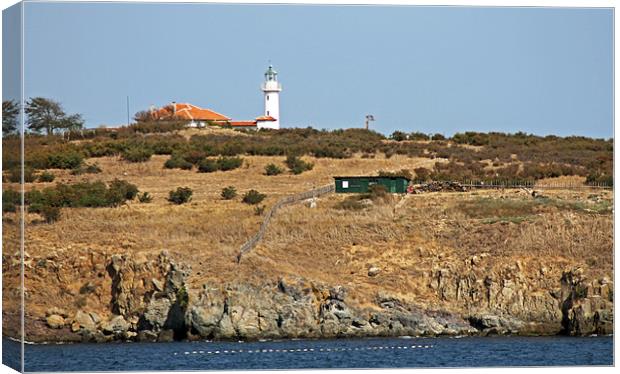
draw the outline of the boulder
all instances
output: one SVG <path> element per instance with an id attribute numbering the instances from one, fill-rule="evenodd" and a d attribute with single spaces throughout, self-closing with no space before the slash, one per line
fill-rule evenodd
<path id="1" fill-rule="evenodd" d="M 158 299 L 154 299 L 149 302 L 143 315 L 143 320 L 148 325 L 143 328 L 152 329 L 157 331 L 163 328 L 167 320 L 171 305 L 170 299 L 166 298 L 160 298 Z"/>
<path id="2" fill-rule="evenodd" d="M 55 307 L 51 307 L 53 308 L 49 308 L 46 312 L 46 317 L 48 317 L 52 315 L 58 315 L 64 318 L 68 317 L 69 314 L 63 309 L 61 308 Z"/>
<path id="3" fill-rule="evenodd" d="M 148 330 L 142 330 L 137 332 L 137 340 L 141 342 L 156 342 L 158 337 L 158 334 L 152 331 Z"/>
<path id="4" fill-rule="evenodd" d="M 109 321 L 102 324 L 101 329 L 105 335 L 111 335 L 109 334 L 117 335 L 121 335 L 129 329 L 130 325 L 124 318 L 124 317 L 119 315 L 114 317 Z"/>
<path id="5" fill-rule="evenodd" d="M 153 286 L 156 291 L 160 292 L 164 291 L 164 287 L 161 281 L 158 280 L 154 278 L 150 280 Z"/>
<path id="6" fill-rule="evenodd" d="M 377 275 L 381 272 L 381 270 L 380 268 L 375 266 L 371 266 L 368 270 L 368 276 L 373 277 Z"/>
<path id="7" fill-rule="evenodd" d="M 75 321 L 72 325 L 72 331 L 75 325 L 77 324 L 77 329 L 83 328 L 89 330 L 95 330 L 97 325 L 97 324 L 93 319 L 91 315 L 80 310 L 75 314 L 75 315 L 73 319 Z"/>
<path id="8" fill-rule="evenodd" d="M 170 329 L 168 329 L 160 331 L 157 337 L 157 342 L 170 342 L 174 341 L 174 331 Z"/>
<path id="9" fill-rule="evenodd" d="M 65 319 L 60 315 L 55 314 L 51 314 L 46 318 L 46 322 L 49 327 L 55 329 L 60 329 L 64 327 L 65 323 Z"/>

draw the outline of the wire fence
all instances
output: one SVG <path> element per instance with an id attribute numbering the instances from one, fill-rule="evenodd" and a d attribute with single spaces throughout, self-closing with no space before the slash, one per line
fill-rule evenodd
<path id="1" fill-rule="evenodd" d="M 327 194 L 335 191 L 335 184 L 331 184 L 325 186 L 301 193 L 284 197 L 276 202 L 266 214 L 257 233 L 241 246 L 237 259 L 238 264 L 240 262 L 243 255 L 254 248 L 262 239 L 267 229 L 271 219 L 274 215 L 281 207 L 301 201 Z"/>
<path id="2" fill-rule="evenodd" d="M 504 188 L 508 189 L 513 188 L 542 189 L 613 189 L 613 186 L 607 183 L 601 182 L 595 182 L 584 184 L 583 183 L 561 182 L 519 181 L 494 180 L 488 181 L 467 180 L 460 182 L 463 187 L 472 188 L 478 188 L 482 189 L 486 188 L 491 189 L 500 189 Z"/>

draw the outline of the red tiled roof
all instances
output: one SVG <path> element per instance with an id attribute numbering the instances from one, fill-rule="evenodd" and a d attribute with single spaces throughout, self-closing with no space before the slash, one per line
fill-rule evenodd
<path id="1" fill-rule="evenodd" d="M 173 103 L 155 110 L 153 116 L 157 119 L 168 119 L 174 117 L 174 116 L 180 119 L 189 120 L 221 121 L 228 121 L 230 118 L 211 110 L 198 107 L 188 103 Z"/>
<path id="2" fill-rule="evenodd" d="M 256 126 L 256 121 L 230 121 L 229 124 L 234 127 L 251 127 Z"/>
<path id="3" fill-rule="evenodd" d="M 260 116 L 256 118 L 256 121 L 276 121 L 276 118 L 275 118 L 271 116 Z"/>

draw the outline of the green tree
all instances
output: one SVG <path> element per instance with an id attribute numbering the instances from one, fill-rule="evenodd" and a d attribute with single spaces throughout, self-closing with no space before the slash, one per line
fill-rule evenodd
<path id="1" fill-rule="evenodd" d="M 2 102 L 2 130 L 4 135 L 7 135 L 16 131 L 18 126 L 17 120 L 19 113 L 19 106 L 17 102 L 13 100 L 6 100 Z"/>
<path id="2" fill-rule="evenodd" d="M 36 97 L 30 99 L 26 104 L 25 112 L 27 115 L 27 125 L 30 130 L 39 133 L 45 129 L 47 135 L 52 135 L 56 129 L 69 130 L 73 130 L 82 129 L 84 122 L 80 114 L 67 115 L 64 111 L 60 103 L 53 100 L 40 97 Z"/>

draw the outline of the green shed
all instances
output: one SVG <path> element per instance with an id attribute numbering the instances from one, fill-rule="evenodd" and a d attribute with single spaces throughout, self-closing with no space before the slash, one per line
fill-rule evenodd
<path id="1" fill-rule="evenodd" d="M 389 193 L 406 193 L 408 185 L 410 180 L 408 178 L 400 176 L 339 176 L 335 177 L 335 189 L 336 193 L 368 193 L 371 185 L 378 184 L 383 185 Z"/>

